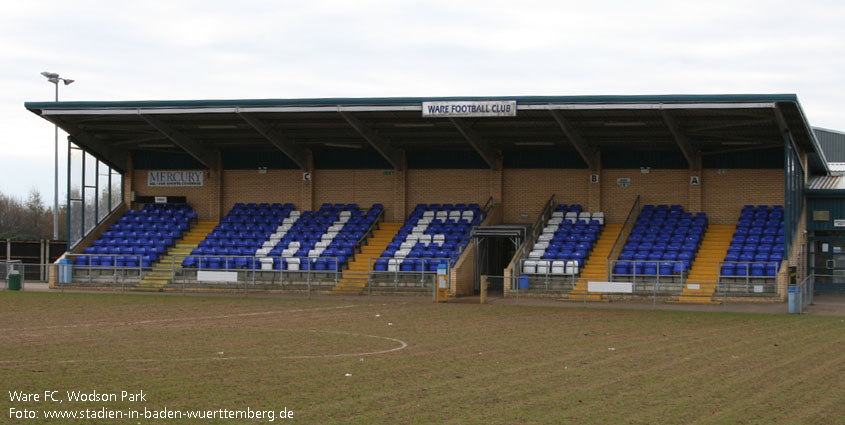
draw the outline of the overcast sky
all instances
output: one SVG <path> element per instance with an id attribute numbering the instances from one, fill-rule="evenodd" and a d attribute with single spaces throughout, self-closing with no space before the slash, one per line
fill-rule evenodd
<path id="1" fill-rule="evenodd" d="M 38 73 L 49 70 L 77 82 L 60 88 L 60 100 L 115 100 L 494 95 L 797 93 L 812 125 L 845 131 L 845 2 L 837 1 L 550 1 L 321 1 L 309 0 L 287 1 L 179 1 L 5 1 L 0 19 L 0 191 L 23 198 L 33 187 L 51 201 L 53 190 L 53 125 L 23 109 L 24 101 L 53 101 L 54 87 Z M 64 196 L 65 135 L 60 133 L 60 193 Z"/>

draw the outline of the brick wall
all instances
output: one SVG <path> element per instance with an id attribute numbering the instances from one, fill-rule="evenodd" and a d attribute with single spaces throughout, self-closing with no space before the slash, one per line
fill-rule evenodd
<path id="1" fill-rule="evenodd" d="M 658 170 L 652 169 L 650 173 L 644 174 L 638 169 L 613 169 L 602 171 L 600 179 L 601 183 L 601 207 L 608 223 L 622 223 L 625 219 L 638 194 L 643 204 L 682 204 L 686 210 L 689 199 L 689 170 Z M 628 187 L 620 187 L 616 179 L 620 178 L 630 178 L 631 182 Z"/>
<path id="2" fill-rule="evenodd" d="M 494 175 L 490 170 L 476 169 L 455 169 L 421 170 L 412 169 L 407 171 L 407 192 L 406 205 L 409 212 L 419 203 L 477 203 L 482 206 L 486 203 L 494 189 L 492 180 Z"/>
<path id="3" fill-rule="evenodd" d="M 220 173 L 206 172 L 203 187 L 147 187 L 147 170 L 135 170 L 126 184 L 140 196 L 186 196 L 197 211 L 201 220 L 218 220 L 218 210 L 224 215 L 237 202 L 292 202 L 301 210 L 317 209 L 323 203 L 356 203 L 365 208 L 376 202 L 384 204 L 387 221 L 402 221 L 417 203 L 485 203 L 489 197 L 501 191 L 502 221 L 506 223 L 533 223 L 548 198 L 554 193 L 558 203 L 580 203 L 590 211 L 603 210 L 609 222 L 622 223 L 637 195 L 641 195 L 644 204 L 682 204 L 687 211 L 698 212 L 698 202 L 714 224 L 734 224 L 743 204 L 783 204 L 783 170 L 751 170 L 729 169 L 722 176 L 713 169 L 701 170 L 701 186 L 693 187 L 689 185 L 690 170 L 653 170 L 648 174 L 642 174 L 639 169 L 623 170 L 601 170 L 599 184 L 590 184 L 588 169 L 507 169 L 497 172 L 486 170 L 409 170 L 402 172 L 387 170 L 314 170 L 311 184 L 303 182 L 301 170 L 269 170 L 265 175 L 252 170 L 227 170 L 222 173 L 223 185 L 220 189 Z M 628 188 L 618 187 L 617 178 L 628 177 L 632 182 Z M 599 192 L 600 204 L 593 209 L 590 198 Z M 522 213 L 529 213 L 529 219 L 519 218 Z"/>
<path id="4" fill-rule="evenodd" d="M 213 171 L 206 171 L 203 179 L 203 186 L 199 187 L 150 187 L 147 185 L 148 177 L 148 170 L 135 170 L 132 175 L 131 190 L 135 191 L 137 196 L 185 196 L 197 213 L 199 220 L 219 220 L 220 194 L 219 196 L 221 173 Z"/>
<path id="5" fill-rule="evenodd" d="M 267 170 L 267 174 L 259 174 L 257 170 L 224 170 L 224 177 L 223 198 L 221 207 L 224 215 L 238 202 L 247 203 L 293 203 L 297 208 L 301 208 L 302 192 L 306 189 L 301 170 Z"/>
<path id="6" fill-rule="evenodd" d="M 757 170 L 727 169 L 723 175 L 718 174 L 716 169 L 706 169 L 701 172 L 702 182 L 702 203 L 712 224 L 736 224 L 738 218 L 743 205 L 747 204 L 784 205 L 784 170 Z"/>
<path id="7" fill-rule="evenodd" d="M 504 223 L 524 223 L 533 224 L 539 214 L 552 194 L 556 194 L 556 203 L 581 204 L 586 208 L 589 200 L 589 171 L 585 169 L 504 169 L 503 195 L 504 203 L 503 219 Z M 519 216 L 523 213 L 528 213 L 529 217 L 525 220 Z"/>
<path id="8" fill-rule="evenodd" d="M 392 170 L 315 170 L 313 174 L 314 194 L 314 208 L 318 209 L 322 203 L 357 203 L 362 208 L 368 208 L 375 203 L 384 203 L 386 221 L 404 221 L 404 214 L 397 214 L 394 207 L 394 186 L 397 178 Z"/>

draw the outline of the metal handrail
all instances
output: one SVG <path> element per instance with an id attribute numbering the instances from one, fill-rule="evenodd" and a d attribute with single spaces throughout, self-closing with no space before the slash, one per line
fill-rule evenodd
<path id="1" fill-rule="evenodd" d="M 546 202 L 546 204 L 531 229 L 530 234 L 526 235 L 526 239 L 522 245 L 522 249 L 518 250 L 517 251 L 512 263 L 520 267 L 517 273 L 513 273 L 514 276 L 521 274 L 521 264 L 526 254 L 526 247 L 533 246 L 536 242 L 537 238 L 541 231 L 545 226 L 556 204 L 556 194 L 553 194 Z"/>
<path id="2" fill-rule="evenodd" d="M 458 244 L 458 248 L 454 254 L 449 258 L 451 269 L 452 261 L 457 262 L 457 261 L 463 252 L 465 247 L 469 240 L 472 236 L 472 230 L 465 235 L 465 236 Z M 493 196 L 490 196 L 481 211 L 485 213 L 485 220 L 486 216 L 490 212 L 495 205 Z"/>
<path id="3" fill-rule="evenodd" d="M 369 236 L 371 236 L 374 231 L 378 226 L 379 222 L 383 221 L 384 217 L 384 211 L 383 209 L 375 219 L 373 223 L 364 234 L 356 243 L 356 247 L 361 245 Z"/>
<path id="4" fill-rule="evenodd" d="M 610 262 L 618 259 L 620 252 L 620 248 L 627 239 L 627 237 L 636 222 L 641 211 L 641 197 L 638 195 L 628 214 L 621 230 L 607 258 L 607 266 L 610 267 Z"/>

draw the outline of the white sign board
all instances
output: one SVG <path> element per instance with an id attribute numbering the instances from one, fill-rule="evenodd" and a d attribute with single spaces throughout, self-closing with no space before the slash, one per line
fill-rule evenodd
<path id="1" fill-rule="evenodd" d="M 170 187 L 203 186 L 203 171 L 148 171 L 148 186 L 153 187 Z"/>
<path id="2" fill-rule="evenodd" d="M 834 219 L 833 222 L 834 227 L 845 227 L 845 219 Z"/>
<path id="3" fill-rule="evenodd" d="M 763 293 L 764 291 L 764 287 L 761 285 L 755 285 L 754 288 L 754 292 L 757 293 Z"/>
<path id="4" fill-rule="evenodd" d="M 197 280 L 205 282 L 237 282 L 237 272 L 206 271 L 197 271 Z"/>
<path id="5" fill-rule="evenodd" d="M 700 284 L 688 284 L 687 287 L 687 289 L 694 290 L 700 290 Z"/>
<path id="6" fill-rule="evenodd" d="M 154 202 L 157 203 L 167 203 L 167 197 L 165 196 L 157 196 L 155 197 L 154 198 Z"/>
<path id="7" fill-rule="evenodd" d="M 591 292 L 614 293 L 633 293 L 633 284 L 630 282 L 588 282 L 588 291 Z"/>
<path id="8" fill-rule="evenodd" d="M 624 188 L 629 186 L 631 182 L 631 179 L 629 178 L 617 178 L 617 183 L 619 186 Z"/>
<path id="9" fill-rule="evenodd" d="M 428 101 L 422 103 L 422 116 L 425 118 L 448 117 L 515 117 L 517 113 L 517 106 L 516 101 L 510 100 L 511 101 L 504 100 L 502 101 Z"/>

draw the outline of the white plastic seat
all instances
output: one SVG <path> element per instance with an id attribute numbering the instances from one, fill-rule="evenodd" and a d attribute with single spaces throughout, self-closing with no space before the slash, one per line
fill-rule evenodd
<path id="1" fill-rule="evenodd" d="M 604 222 L 604 217 L 605 217 L 603 212 L 596 212 L 592 214 L 592 220 L 598 220 L 603 226 Z"/>
<path id="2" fill-rule="evenodd" d="M 291 258 L 286 259 L 287 266 L 287 270 L 296 271 L 300 270 L 300 259 L 295 257 Z"/>
<path id="3" fill-rule="evenodd" d="M 421 236 L 420 234 L 418 241 L 425 244 L 427 246 L 432 240 L 432 235 L 428 234 L 422 234 Z"/>
<path id="4" fill-rule="evenodd" d="M 587 220 L 589 221 L 591 217 L 591 214 L 588 212 L 582 212 L 578 215 L 578 219 L 581 220 Z"/>
<path id="5" fill-rule="evenodd" d="M 554 233 L 558 230 L 559 226 L 555 225 L 548 225 L 543 229 L 543 233 Z"/>
<path id="6" fill-rule="evenodd" d="M 423 212 L 423 218 L 427 217 L 432 218 L 436 215 L 435 214 L 434 211 L 430 211 L 428 210 Z"/>
<path id="7" fill-rule="evenodd" d="M 260 248 L 255 251 L 254 255 L 257 256 L 265 257 L 269 254 L 270 250 L 271 249 L 265 248 Z"/>
<path id="8" fill-rule="evenodd" d="M 327 232 L 321 236 L 321 241 L 331 241 L 336 237 L 338 233 L 336 232 Z"/>
<path id="9" fill-rule="evenodd" d="M 534 246 L 533 250 L 544 250 L 548 247 L 549 243 L 548 241 L 540 241 L 542 242 L 537 242 Z"/>
<path id="10" fill-rule="evenodd" d="M 462 212 L 461 217 L 462 219 L 466 219 L 471 221 L 474 217 L 474 211 L 470 210 L 466 210 Z"/>
<path id="11" fill-rule="evenodd" d="M 549 265 L 550 265 L 548 260 L 539 260 L 541 261 L 537 261 L 536 270 L 537 268 L 537 274 L 548 274 L 549 272 Z"/>
<path id="12" fill-rule="evenodd" d="M 291 241 L 287 247 L 287 248 L 292 249 L 299 249 L 300 247 L 301 246 L 299 241 Z"/>
<path id="13" fill-rule="evenodd" d="M 414 246 L 416 242 L 406 241 L 400 245 L 400 249 L 412 249 Z"/>
<path id="14" fill-rule="evenodd" d="M 392 271 L 394 272 L 399 271 L 399 268 L 403 260 L 394 258 L 395 259 L 390 259 L 388 262 L 388 271 Z"/>
<path id="15" fill-rule="evenodd" d="M 538 241 L 549 241 L 553 239 L 553 233 L 545 233 L 545 232 L 538 237 Z"/>
<path id="16" fill-rule="evenodd" d="M 330 242 L 325 240 L 321 240 L 321 241 L 316 243 L 315 246 L 315 248 L 322 248 L 324 249 L 328 247 L 330 243 Z"/>
<path id="17" fill-rule="evenodd" d="M 416 224 L 419 225 L 427 225 L 431 222 L 432 218 L 433 217 L 423 217 L 419 219 Z"/>
<path id="18" fill-rule="evenodd" d="M 566 262 L 564 261 L 559 260 L 557 261 L 553 261 L 551 267 L 551 274 L 560 275 L 566 274 L 565 273 L 565 266 Z"/>
<path id="19" fill-rule="evenodd" d="M 449 212 L 448 217 L 450 219 L 458 220 L 461 219 L 461 211 L 455 210 L 453 210 Z"/>
<path id="20" fill-rule="evenodd" d="M 424 233 L 428 226 L 426 225 L 417 225 L 412 229 L 412 233 L 419 234 L 420 234 Z"/>
<path id="21" fill-rule="evenodd" d="M 294 257 L 298 249 L 294 248 L 289 248 L 282 251 L 282 257 Z"/>
<path id="22" fill-rule="evenodd" d="M 413 233 L 408 235 L 407 236 L 405 240 L 407 242 L 415 242 L 419 240 L 420 234 Z"/>
<path id="23" fill-rule="evenodd" d="M 537 261 L 535 260 L 525 260 L 523 263 L 523 273 L 526 274 L 536 274 L 536 269 Z"/>
<path id="24" fill-rule="evenodd" d="M 289 217 L 283 220 L 283 225 L 290 224 L 294 224 L 298 218 L 299 217 L 295 218 Z"/>
<path id="25" fill-rule="evenodd" d="M 437 213 L 436 211 L 435 218 L 437 219 L 444 220 L 448 219 L 448 212 L 446 211 L 438 211 Z"/>
<path id="26" fill-rule="evenodd" d="M 554 226 L 559 227 L 559 225 L 563 222 L 563 218 L 551 218 L 548 222 L 547 224 L 550 226 Z"/>
<path id="27" fill-rule="evenodd" d="M 352 213 L 351 211 L 342 211 L 339 213 L 339 217 L 351 217 Z"/>
<path id="28" fill-rule="evenodd" d="M 440 244 L 442 245 L 445 241 L 445 235 L 441 234 L 435 234 L 432 238 L 431 242 L 433 243 Z"/>
<path id="29" fill-rule="evenodd" d="M 259 260 L 261 265 L 261 270 L 272 270 L 273 268 L 273 258 L 262 258 Z"/>
<path id="30" fill-rule="evenodd" d="M 406 258 L 410 252 L 410 249 L 399 249 L 394 255 L 395 258 Z"/>
<path id="31" fill-rule="evenodd" d="M 348 216 L 340 216 L 338 220 L 332 224 L 344 224 L 351 218 Z"/>
<path id="32" fill-rule="evenodd" d="M 301 212 L 297 210 L 293 210 L 289 215 L 289 217 L 297 218 L 297 219 L 301 216 Z"/>
<path id="33" fill-rule="evenodd" d="M 566 262 L 566 274 L 575 275 L 579 274 L 578 273 L 578 262 L 573 260 L 570 260 Z"/>
<path id="34" fill-rule="evenodd" d="M 538 259 L 542 257 L 545 252 L 545 250 L 532 250 L 529 254 L 529 258 L 536 259 Z"/>
<path id="35" fill-rule="evenodd" d="M 308 257 L 312 258 L 316 257 L 320 257 L 320 256 L 324 250 L 325 249 L 319 248 L 315 248 L 308 251 Z"/>
<path id="36" fill-rule="evenodd" d="M 551 217 L 554 218 L 559 218 L 563 219 L 565 215 L 564 212 L 560 211 L 555 211 L 554 213 L 553 211 Z"/>
<path id="37" fill-rule="evenodd" d="M 271 249 L 273 249 L 278 242 L 278 240 L 274 240 L 270 239 L 272 240 L 266 241 L 262 244 L 262 248 Z"/>
<path id="38" fill-rule="evenodd" d="M 287 233 L 287 231 L 289 231 L 292 226 L 290 223 L 286 223 L 288 224 L 283 224 L 279 225 L 276 229 L 276 233 Z"/>
<path id="39" fill-rule="evenodd" d="M 578 214 L 577 212 L 567 212 L 565 215 L 565 219 L 568 220 L 577 220 Z"/>

